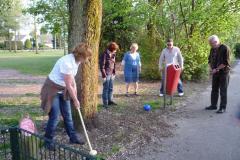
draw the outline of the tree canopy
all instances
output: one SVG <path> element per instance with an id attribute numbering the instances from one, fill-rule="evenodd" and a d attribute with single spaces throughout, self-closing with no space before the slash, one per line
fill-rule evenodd
<path id="1" fill-rule="evenodd" d="M 118 54 L 118 60 L 121 60 L 122 54 L 129 49 L 130 43 L 135 42 L 139 43 L 141 55 L 143 60 L 143 76 L 152 79 L 156 79 L 160 77 L 157 64 L 160 53 L 165 46 L 165 42 L 167 38 L 173 38 L 177 46 L 179 46 L 182 51 L 185 61 L 184 79 L 198 79 L 206 75 L 207 62 L 207 58 L 209 50 L 207 46 L 207 37 L 213 34 L 218 34 L 222 41 L 233 47 L 239 38 L 239 18 L 240 0 L 234 0 L 230 1 L 224 0 L 203 0 L 199 1 L 195 0 L 113 0 L 103 0 L 103 23 L 101 33 L 100 51 L 104 51 L 106 44 L 110 41 L 115 41 L 120 44 L 121 50 L 120 54 Z M 40 21 L 45 22 L 49 27 L 53 31 L 67 30 L 67 24 L 69 16 L 67 10 L 67 0 L 56 0 L 52 1 L 42 0 L 37 0 L 35 6 L 29 8 L 29 12 L 33 14 L 36 13 L 41 15 Z"/>

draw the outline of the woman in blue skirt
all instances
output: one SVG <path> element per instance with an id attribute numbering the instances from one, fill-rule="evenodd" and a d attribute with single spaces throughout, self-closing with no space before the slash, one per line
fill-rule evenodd
<path id="1" fill-rule="evenodd" d="M 139 74 L 141 71 L 141 62 L 139 53 L 137 52 L 138 48 L 138 44 L 137 43 L 133 43 L 130 48 L 130 51 L 126 52 L 122 61 L 122 65 L 124 66 L 124 76 L 126 84 L 126 95 L 128 98 L 129 94 L 129 88 L 131 83 L 135 84 L 134 85 L 135 92 L 134 95 L 138 95 L 138 90 Z"/>

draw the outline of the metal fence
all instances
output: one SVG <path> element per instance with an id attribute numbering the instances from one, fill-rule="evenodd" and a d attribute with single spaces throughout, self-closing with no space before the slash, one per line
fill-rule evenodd
<path id="1" fill-rule="evenodd" d="M 15 127 L 11 127 L 13 128 L 0 128 L 0 160 L 98 160 L 99 158 L 91 156 L 86 151 L 82 150 L 78 150 L 62 144 L 60 144 L 56 142 L 52 142 L 54 146 L 55 150 L 50 150 L 46 148 L 45 149 L 44 142 L 48 140 L 42 136 L 28 132 L 28 131 Z"/>

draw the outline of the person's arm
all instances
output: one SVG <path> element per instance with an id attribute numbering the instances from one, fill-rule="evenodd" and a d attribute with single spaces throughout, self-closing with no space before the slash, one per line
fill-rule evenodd
<path id="1" fill-rule="evenodd" d="M 213 72 L 214 73 L 219 72 L 222 68 L 223 70 L 226 66 L 230 66 L 230 61 L 229 63 L 230 59 L 230 49 L 228 47 L 224 48 L 224 49 L 221 53 L 221 60 L 217 68 L 213 69 L 212 73 Z"/>
<path id="2" fill-rule="evenodd" d="M 77 93 L 75 80 L 73 76 L 68 74 L 64 74 L 64 80 L 66 87 L 67 90 L 70 96 L 73 101 L 74 106 L 75 108 L 79 108 L 80 106 L 80 104 L 77 97 Z"/>
<path id="3" fill-rule="evenodd" d="M 74 77 L 74 79 L 73 84 L 72 84 L 74 88 L 75 92 L 76 96 L 77 94 L 77 87 L 76 82 Z"/>
<path id="4" fill-rule="evenodd" d="M 208 61 L 209 71 L 210 75 L 212 72 L 211 60 L 212 54 L 212 50 L 211 48 L 210 53 L 208 57 Z"/>
<path id="5" fill-rule="evenodd" d="M 106 73 L 105 69 L 106 61 L 106 55 L 104 52 L 101 56 L 100 61 L 100 69 L 102 74 L 102 78 L 106 78 Z"/>
<path id="6" fill-rule="evenodd" d="M 182 64 L 184 64 L 184 60 L 182 55 L 180 49 L 178 49 L 178 54 L 177 52 L 178 58 L 178 62 L 181 68 L 182 71 L 184 69 L 184 65 Z"/>
<path id="7" fill-rule="evenodd" d="M 162 52 L 159 59 L 159 70 L 161 71 L 163 68 L 162 67 L 164 60 L 164 51 L 162 51 Z"/>
<path id="8" fill-rule="evenodd" d="M 113 75 L 114 77 L 116 74 L 116 62 L 114 62 Z"/>
<path id="9" fill-rule="evenodd" d="M 230 66 L 229 62 L 230 64 L 229 60 L 230 62 L 230 49 L 227 47 L 226 47 L 223 52 L 222 55 L 222 60 L 220 64 L 216 69 L 218 71 L 226 67 L 226 66 Z"/>
<path id="10" fill-rule="evenodd" d="M 141 60 L 140 53 L 138 53 L 139 60 L 138 61 L 139 72 L 141 73 L 141 65 L 142 67 Z"/>

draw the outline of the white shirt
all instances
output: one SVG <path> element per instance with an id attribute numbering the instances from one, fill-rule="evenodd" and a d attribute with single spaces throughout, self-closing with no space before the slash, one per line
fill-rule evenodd
<path id="1" fill-rule="evenodd" d="M 168 48 L 163 49 L 163 50 L 160 57 L 159 62 L 159 67 L 160 69 L 164 68 L 162 66 L 164 62 L 167 65 L 173 64 L 176 65 L 180 65 L 180 66 L 183 70 L 183 58 L 181 52 L 179 48 L 174 46 L 172 49 L 173 50 L 169 50 Z"/>
<path id="2" fill-rule="evenodd" d="M 75 58 L 73 54 L 69 54 L 62 57 L 57 61 L 49 75 L 49 79 L 53 81 L 53 82 L 57 84 L 65 87 L 66 85 L 64 81 L 64 74 L 71 75 L 75 77 L 77 73 L 78 69 L 80 63 L 77 64 L 75 60 Z"/>

